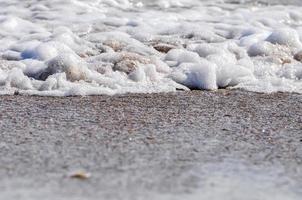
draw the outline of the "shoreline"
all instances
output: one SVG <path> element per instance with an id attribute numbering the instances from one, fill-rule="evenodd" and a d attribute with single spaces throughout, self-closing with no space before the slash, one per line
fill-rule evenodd
<path id="1" fill-rule="evenodd" d="M 160 92 L 140 93 L 131 93 L 133 92 L 123 93 L 119 94 L 119 93 L 113 95 L 103 94 L 80 95 L 55 96 L 51 95 L 43 95 L 33 94 L 19 93 L 17 90 L 17 94 L 0 94 L 0 98 L 3 97 L 16 97 L 20 96 L 25 97 L 36 97 L 55 98 L 75 98 L 96 97 L 119 97 L 134 96 L 147 95 L 145 96 L 154 95 L 173 95 L 185 93 L 189 94 L 192 93 L 211 93 L 215 94 L 215 93 L 236 92 L 247 93 L 261 95 L 278 95 L 276 94 L 285 95 L 301 95 L 302 97 L 302 94 L 298 92 L 287 92 L 282 91 L 268 92 L 255 91 L 251 91 L 241 88 L 220 88 L 216 90 L 209 90 L 191 89 L 186 91 L 184 90 L 177 90 L 173 92 Z"/>

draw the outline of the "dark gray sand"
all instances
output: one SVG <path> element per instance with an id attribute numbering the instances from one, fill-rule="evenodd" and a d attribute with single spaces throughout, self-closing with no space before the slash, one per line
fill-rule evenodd
<path id="1" fill-rule="evenodd" d="M 164 94 L 135 94 L 119 96 L 66 97 L 62 98 L 26 96 L 0 96 L 0 200 L 26 199 L 35 200 L 47 199 L 51 200 L 88 199 L 256 199 L 302 199 L 302 95 L 281 93 L 273 94 L 261 94 L 239 91 L 220 90 L 216 92 L 195 91 Z M 75 170 L 83 170 L 91 175 L 90 179 L 82 180 L 69 177 Z"/>

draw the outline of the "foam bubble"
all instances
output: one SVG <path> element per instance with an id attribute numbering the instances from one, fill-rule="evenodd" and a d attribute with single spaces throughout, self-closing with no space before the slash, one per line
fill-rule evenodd
<path id="1" fill-rule="evenodd" d="M 266 40 L 274 44 L 286 45 L 289 46 L 294 47 L 301 48 L 301 44 L 298 33 L 294 30 L 290 28 L 283 28 L 285 29 L 281 29 L 273 31 L 272 33 Z"/>

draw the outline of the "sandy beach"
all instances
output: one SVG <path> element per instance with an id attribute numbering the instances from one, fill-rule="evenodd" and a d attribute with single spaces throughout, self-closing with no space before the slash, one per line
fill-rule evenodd
<path id="1" fill-rule="evenodd" d="M 279 199 L 298 199 L 302 197 L 302 133 L 302 96 L 297 94 L 278 93 L 272 94 L 261 94 L 235 90 L 219 90 L 214 92 L 198 91 L 158 94 L 135 94 L 112 96 L 66 97 L 12 96 L 0 96 L 0 105 L 0 188 L 0 200 L 77 199 L 222 199 Z M 80 169 L 91 176 L 84 180 L 71 178 L 70 174 Z"/>
<path id="2" fill-rule="evenodd" d="M 302 4 L 300 0 L 102 0 L 0 0 L 0 200 L 302 200 Z"/>

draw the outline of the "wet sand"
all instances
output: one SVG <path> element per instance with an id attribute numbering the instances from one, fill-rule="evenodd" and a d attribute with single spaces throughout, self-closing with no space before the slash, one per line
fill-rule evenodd
<path id="1" fill-rule="evenodd" d="M 302 95 L 281 93 L 271 94 L 260 94 L 236 90 L 220 90 L 216 92 L 198 91 L 163 94 L 135 94 L 111 96 L 67 97 L 62 98 L 30 96 L 0 96 L 0 200 L 31 199 L 65 199 L 204 199 L 198 193 L 204 194 L 212 190 L 220 189 L 229 185 L 211 185 L 211 190 L 204 182 L 212 177 L 212 173 L 221 172 L 222 177 L 232 174 L 231 179 L 235 176 L 239 178 L 248 172 L 251 177 L 260 177 L 258 182 L 252 178 L 250 184 L 260 183 L 259 193 L 266 194 L 266 180 L 270 183 L 268 187 L 277 191 L 284 190 L 285 196 L 292 195 L 298 199 L 302 197 Z M 88 180 L 73 179 L 68 176 L 75 170 L 83 170 L 92 174 Z M 241 192 L 228 188 L 231 192 L 230 197 L 224 195 L 224 199 L 229 199 Z"/>

